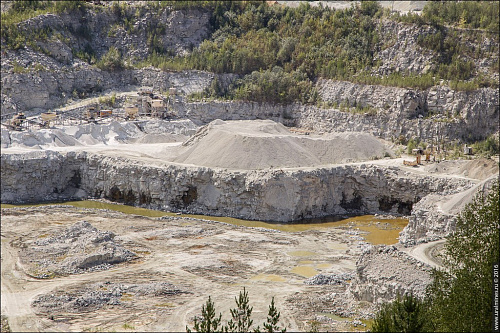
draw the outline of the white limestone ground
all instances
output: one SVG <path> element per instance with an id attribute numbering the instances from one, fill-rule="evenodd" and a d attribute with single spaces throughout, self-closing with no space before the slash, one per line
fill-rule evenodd
<path id="1" fill-rule="evenodd" d="M 223 313 L 224 320 L 228 319 L 229 309 L 234 307 L 234 297 L 245 287 L 249 292 L 255 323 L 260 325 L 265 319 L 271 298 L 275 296 L 276 305 L 283 316 L 281 322 L 289 331 L 307 330 L 309 326 L 300 318 L 315 318 L 315 305 L 293 300 L 299 295 L 315 297 L 315 293 L 327 294 L 333 292 L 344 293 L 347 287 L 346 283 L 335 285 L 309 285 L 304 283 L 307 277 L 295 269 L 305 267 L 328 275 L 336 274 L 340 277 L 355 269 L 355 259 L 367 243 L 348 234 L 348 227 L 332 228 L 294 232 L 282 232 L 260 228 L 251 228 L 210 221 L 179 217 L 155 219 L 110 211 L 58 206 L 35 207 L 4 209 L 2 213 L 2 314 L 7 315 L 12 331 L 81 331 L 99 329 L 110 331 L 124 331 L 124 323 L 139 331 L 183 331 L 186 325 L 192 326 L 193 317 L 200 313 L 202 304 L 211 296 L 217 310 Z M 91 239 L 93 234 L 88 224 L 80 222 L 83 217 L 92 226 L 104 234 L 112 230 L 123 247 L 137 254 L 138 259 L 110 267 L 110 269 L 44 279 L 35 279 L 25 274 L 26 265 L 19 265 L 20 250 L 35 242 L 42 242 L 46 239 L 69 239 L 79 231 L 85 231 L 80 236 Z M 329 323 L 324 329 L 345 331 L 351 323 Z M 358 319 L 361 314 L 352 306 L 352 315 Z M 326 304 L 323 311 L 335 311 L 331 304 Z M 69 252 L 68 259 L 80 257 L 78 253 Z"/>
<path id="2" fill-rule="evenodd" d="M 63 230 L 58 230 L 56 234 L 38 239 L 30 243 L 20 251 L 20 257 L 25 267 L 25 271 L 32 276 L 39 278 L 47 278 L 51 276 L 77 274 L 109 269 L 114 265 L 137 258 L 136 254 L 126 249 L 118 242 L 114 240 L 115 234 L 111 232 L 107 232 L 99 230 L 86 221 L 79 221 Z"/>
<path id="3" fill-rule="evenodd" d="M 42 129 L 31 131 L 12 131 L 2 128 L 2 148 L 15 148 L 50 149 L 60 147 L 71 147 L 101 145 L 110 146 L 131 143 L 145 144 L 181 142 L 196 131 L 196 125 L 189 120 L 184 120 L 168 121 L 158 120 L 150 122 L 146 121 L 140 122 L 123 122 L 113 121 L 97 124 L 87 124 L 68 126 L 59 126 L 48 129 Z"/>

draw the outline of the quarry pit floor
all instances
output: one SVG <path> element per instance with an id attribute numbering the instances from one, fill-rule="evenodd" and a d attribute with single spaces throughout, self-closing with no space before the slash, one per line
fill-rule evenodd
<path id="1" fill-rule="evenodd" d="M 348 284 L 332 285 L 308 285 L 304 283 L 307 278 L 320 273 L 348 273 L 354 271 L 356 258 L 368 244 L 363 237 L 369 233 L 359 229 L 352 223 L 340 223 L 338 227 L 314 228 L 293 232 L 244 226 L 180 216 L 154 218 L 105 210 L 56 205 L 10 208 L 2 208 L 2 314 L 6 316 L 13 331 L 184 331 L 187 324 L 192 327 L 192 318 L 200 312 L 209 295 L 215 303 L 217 312 L 222 312 L 224 321 L 229 319 L 229 309 L 235 307 L 234 298 L 245 287 L 249 294 L 250 302 L 254 309 L 253 316 L 255 324 L 264 323 L 271 297 L 275 297 L 276 306 L 281 313 L 281 324 L 290 331 L 309 330 L 316 321 L 325 329 L 337 331 L 367 329 L 363 326 L 353 327 L 352 320 L 365 319 L 369 305 L 351 303 L 350 308 L 356 314 L 350 318 L 334 318 Z M 112 231 L 123 246 L 139 255 L 136 260 L 115 265 L 108 270 L 43 279 L 37 279 L 27 273 L 26 262 L 20 259 L 19 250 L 31 241 L 49 237 L 83 219 L 100 230 Z M 31 304 L 38 295 L 74 295 L 93 287 L 96 282 L 108 284 L 156 282 L 169 282 L 181 291 L 175 294 L 143 297 L 139 295 L 122 295 L 118 305 L 104 305 L 94 308 L 63 311 L 55 304 L 50 312 L 41 312 Z M 375 224 L 384 225 L 384 218 L 371 217 Z M 388 222 L 381 230 L 391 228 Z"/>

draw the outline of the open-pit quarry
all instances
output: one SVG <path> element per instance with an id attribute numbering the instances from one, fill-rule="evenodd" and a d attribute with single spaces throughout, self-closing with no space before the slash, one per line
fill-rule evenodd
<path id="1" fill-rule="evenodd" d="M 317 133 L 289 127 L 271 120 L 215 120 L 200 126 L 188 119 L 162 120 L 148 118 L 134 121 L 109 120 L 98 123 L 76 124 L 29 131 L 13 131 L 2 128 L 1 181 L 2 220 L 2 311 L 12 331 L 183 331 L 201 311 L 201 306 L 210 296 L 226 321 L 235 297 L 245 287 L 249 294 L 255 324 L 264 322 L 272 296 L 281 314 L 281 325 L 292 331 L 317 329 L 334 331 L 367 330 L 377 304 L 407 290 L 421 295 L 430 280 L 430 269 L 440 265 L 438 255 L 444 237 L 453 231 L 455 216 L 478 190 L 486 190 L 498 174 L 498 163 L 490 159 L 425 162 L 415 167 L 403 165 L 403 160 L 415 158 L 410 156 L 396 157 L 391 143 L 364 132 Z"/>

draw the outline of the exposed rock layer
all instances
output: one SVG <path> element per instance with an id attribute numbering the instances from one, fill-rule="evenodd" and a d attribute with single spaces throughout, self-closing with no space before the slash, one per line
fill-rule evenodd
<path id="1" fill-rule="evenodd" d="M 46 151 L 21 154 L 2 154 L 1 159 L 2 176 L 1 199 L 3 203 L 32 202 L 71 198 L 86 195 L 131 204 L 211 215 L 228 216 L 255 220 L 288 221 L 305 218 L 348 213 L 366 214 L 381 213 L 410 214 L 413 205 L 426 195 L 433 193 L 448 194 L 460 192 L 472 185 L 469 180 L 453 178 L 422 176 L 402 171 L 397 168 L 363 164 L 355 165 L 341 165 L 308 169 L 231 170 L 170 164 L 163 166 L 148 165 L 144 162 L 115 157 L 106 157 L 90 153 L 59 153 Z"/>

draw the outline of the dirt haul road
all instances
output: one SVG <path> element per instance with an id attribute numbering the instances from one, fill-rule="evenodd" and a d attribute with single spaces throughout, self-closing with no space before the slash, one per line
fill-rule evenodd
<path id="1" fill-rule="evenodd" d="M 81 331 L 90 330 L 183 331 L 187 325 L 192 326 L 193 316 L 198 315 L 209 294 L 215 303 L 217 312 L 222 312 L 224 321 L 229 319 L 229 309 L 235 307 L 234 298 L 245 287 L 249 294 L 253 312 L 254 323 L 261 325 L 267 315 L 268 306 L 273 296 L 282 319 L 280 323 L 290 331 L 310 329 L 308 322 L 315 319 L 318 313 L 334 313 L 338 311 L 334 302 L 324 302 L 325 295 L 332 298 L 345 292 L 346 284 L 317 286 L 303 284 L 306 278 L 318 273 L 345 273 L 354 271 L 356 258 L 367 245 L 357 233 L 347 227 L 293 232 L 286 232 L 257 228 L 249 228 L 216 222 L 177 217 L 157 219 L 119 213 L 106 210 L 82 209 L 64 206 L 42 206 L 38 207 L 2 209 L 2 314 L 7 316 L 12 331 Z M 43 266 L 43 261 L 55 258 L 24 257 L 20 254 L 38 241 L 61 235 L 69 227 L 83 219 L 99 230 L 116 233 L 115 241 L 138 255 L 137 259 L 128 262 L 112 265 L 111 269 L 37 280 L 25 274 Z M 337 330 L 351 329 L 350 321 L 336 322 L 331 321 L 324 329 Z M 168 292 L 148 292 L 143 290 L 165 283 L 172 284 Z M 363 310 L 352 305 L 353 319 L 363 318 Z M 111 290 L 119 291 L 105 299 L 103 295 Z"/>

